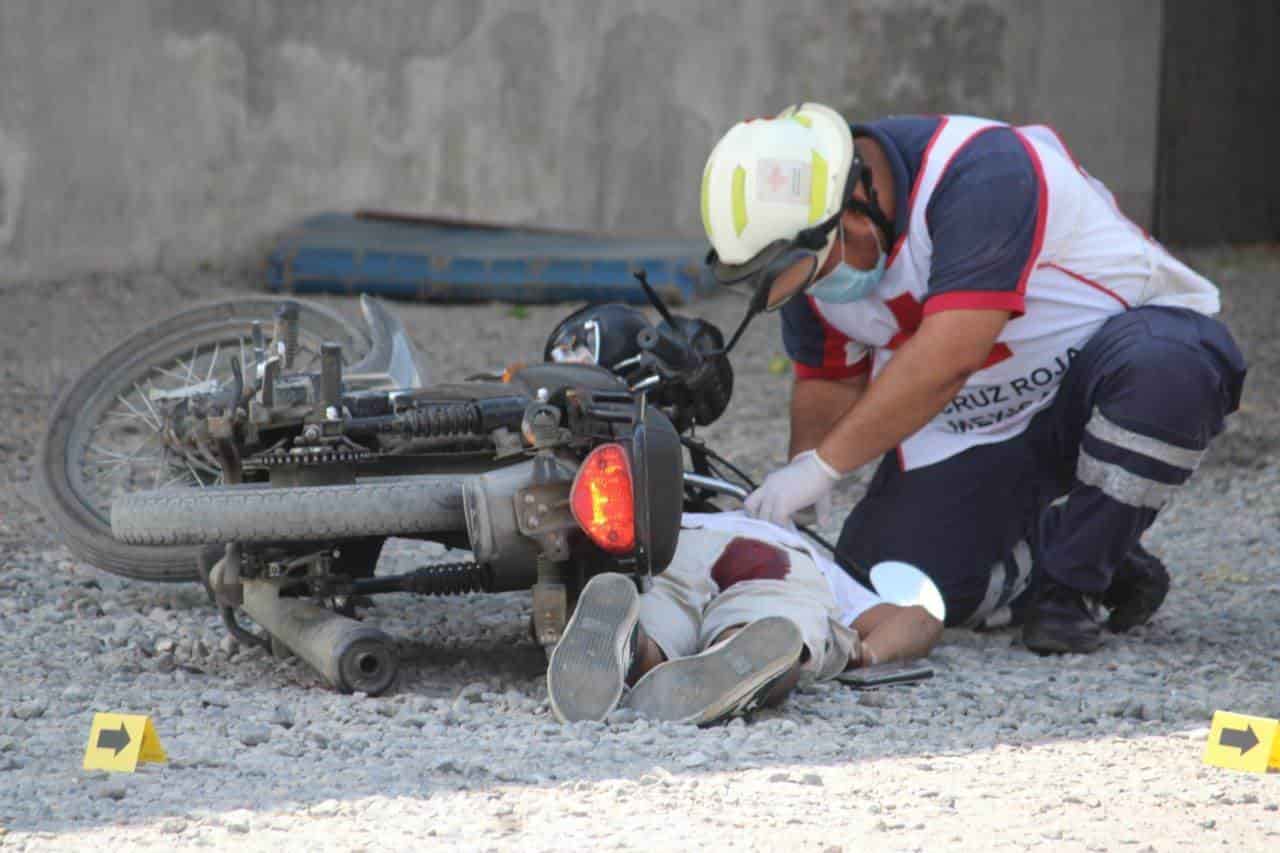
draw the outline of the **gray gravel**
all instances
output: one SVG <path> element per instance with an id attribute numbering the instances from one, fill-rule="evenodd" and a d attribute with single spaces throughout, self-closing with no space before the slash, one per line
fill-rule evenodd
<path id="1" fill-rule="evenodd" d="M 652 724 L 620 712 L 606 724 L 557 725 L 547 711 L 541 650 L 528 638 L 528 595 L 466 596 L 436 601 L 383 597 L 368 618 L 400 638 L 407 674 L 397 694 L 380 699 L 335 695 L 304 667 L 231 642 L 199 588 L 131 583 L 75 562 L 44 527 L 30 488 L 30 465 L 51 393 L 120 336 L 190 300 L 232 294 L 243 277 L 206 273 L 189 278 L 93 279 L 0 293 L 0 409 L 11 417 L 0 440 L 0 849 L 236 847 L 248 850 L 305 849 L 832 849 L 1260 850 L 1280 847 L 1280 787 L 1275 776 L 1251 776 L 1202 766 L 1200 758 L 1213 709 L 1280 717 L 1280 487 L 1279 374 L 1280 252 L 1201 252 L 1192 258 L 1227 284 L 1227 311 L 1254 365 L 1244 407 L 1200 473 L 1161 518 L 1146 540 L 1175 572 L 1175 588 L 1157 620 L 1088 657 L 1042 660 L 1023 651 L 1012 632 L 948 632 L 934 657 L 938 677 L 920 686 L 862 693 L 826 684 L 794 697 L 785 708 L 710 730 Z M 444 378 L 530 356 L 565 308 L 403 306 L 397 310 Z M 772 319 L 753 329 L 736 361 L 740 381 L 734 407 L 707 437 L 757 474 L 782 461 L 787 379 L 769 370 L 780 346 Z M 79 769 L 92 713 L 107 710 L 151 714 L 171 761 L 127 776 Z M 390 572 L 445 555 L 439 547 L 394 541 L 379 568 Z M 726 297 L 698 307 L 726 328 L 742 304 Z M 854 501 L 865 476 L 843 498 Z"/>

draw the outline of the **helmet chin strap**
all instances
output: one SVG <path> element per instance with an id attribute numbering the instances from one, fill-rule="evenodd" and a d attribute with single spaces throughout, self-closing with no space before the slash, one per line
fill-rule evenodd
<path id="1" fill-rule="evenodd" d="M 766 283 L 762 282 L 756 289 L 752 296 L 745 313 L 726 346 L 715 354 L 727 356 L 737 344 L 752 319 L 763 311 L 767 303 L 769 287 Z"/>
<path id="2" fill-rule="evenodd" d="M 864 201 L 850 196 L 846 201 L 846 208 L 866 216 L 875 224 L 880 231 L 883 238 L 883 246 L 889 247 L 893 246 L 896 240 L 896 228 L 885 213 L 880 203 L 879 197 L 872 180 L 871 169 L 858 160 L 861 171 L 858 177 L 859 182 L 863 187 L 868 201 Z"/>

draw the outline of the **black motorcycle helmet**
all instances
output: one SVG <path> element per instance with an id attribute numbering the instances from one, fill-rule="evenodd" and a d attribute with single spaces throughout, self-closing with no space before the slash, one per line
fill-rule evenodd
<path id="1" fill-rule="evenodd" d="M 637 334 L 652 325 L 642 311 L 620 302 L 585 306 L 571 314 L 555 327 L 545 343 L 543 357 L 545 361 L 587 361 L 615 372 L 627 380 L 629 371 L 617 365 L 639 354 Z"/>

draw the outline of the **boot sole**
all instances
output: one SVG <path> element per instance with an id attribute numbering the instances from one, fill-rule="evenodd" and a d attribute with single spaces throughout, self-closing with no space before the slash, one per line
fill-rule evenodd
<path id="1" fill-rule="evenodd" d="M 1124 633 L 1134 628 L 1148 624 L 1164 603 L 1170 588 L 1169 582 L 1166 578 L 1164 583 L 1132 583 L 1118 596 L 1121 600 L 1113 604 L 1106 601 L 1111 610 L 1105 626 L 1114 633 Z"/>
<path id="2" fill-rule="evenodd" d="M 763 695 L 777 678 L 787 672 L 800 656 L 803 646 L 801 632 L 789 621 L 779 617 L 771 617 L 748 624 L 723 644 L 694 656 L 682 658 L 659 665 L 644 676 L 627 695 L 624 706 L 648 718 L 664 721 L 705 725 L 718 721 Z"/>
<path id="3" fill-rule="evenodd" d="M 1171 587 L 1171 576 L 1163 563 L 1138 545 L 1122 564 L 1111 586 L 1104 595 L 1103 604 L 1111 611 L 1105 626 L 1114 633 L 1124 633 L 1134 628 L 1147 625 L 1163 604 Z"/>
<path id="4" fill-rule="evenodd" d="M 639 617 L 639 598 L 637 590 L 630 578 L 615 573 L 593 577 L 583 589 L 574 612 L 550 658 L 547 673 L 548 696 L 553 714 L 562 722 L 603 719 L 615 709 L 621 697 L 630 663 L 630 642 Z"/>
<path id="5" fill-rule="evenodd" d="M 1091 640 L 1086 640 L 1082 643 L 1072 643 L 1055 636 L 1043 635 L 1034 630 L 1028 630 L 1024 628 L 1023 643 L 1028 649 L 1041 655 L 1078 653 L 1085 654 L 1098 650 L 1103 645 L 1101 637 Z"/>

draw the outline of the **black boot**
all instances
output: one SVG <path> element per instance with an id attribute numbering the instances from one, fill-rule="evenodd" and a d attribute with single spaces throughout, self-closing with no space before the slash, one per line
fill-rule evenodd
<path id="1" fill-rule="evenodd" d="M 1101 628 L 1089 603 L 1083 593 L 1044 579 L 1033 601 L 1027 610 L 1023 631 L 1023 642 L 1027 648 L 1041 654 L 1064 653 L 1089 653 L 1101 646 Z"/>
<path id="2" fill-rule="evenodd" d="M 1162 562 L 1139 545 L 1135 545 L 1118 568 L 1110 586 L 1103 595 L 1102 602 L 1111 612 L 1106 624 L 1109 629 L 1118 633 L 1124 632 L 1147 623 L 1161 606 L 1170 588 L 1170 576 Z"/>

